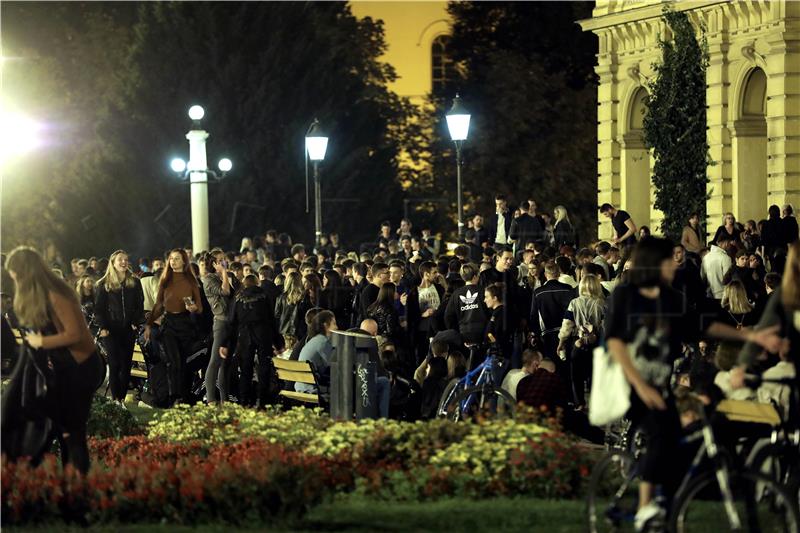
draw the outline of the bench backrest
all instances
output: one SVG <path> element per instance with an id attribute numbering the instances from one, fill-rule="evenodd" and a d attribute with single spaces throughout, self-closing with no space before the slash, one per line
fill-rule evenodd
<path id="1" fill-rule="evenodd" d="M 311 384 L 317 384 L 316 376 L 312 364 L 306 361 L 296 361 L 283 359 L 278 357 L 273 357 L 273 365 L 277 372 L 279 380 L 290 381 Z"/>

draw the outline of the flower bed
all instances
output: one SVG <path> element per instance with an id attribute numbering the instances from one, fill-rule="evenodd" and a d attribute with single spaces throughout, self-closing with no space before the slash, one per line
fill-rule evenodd
<path id="1" fill-rule="evenodd" d="M 25 463 L 2 463 L 2 513 L 4 524 L 60 519 L 67 508 L 92 522 L 166 521 L 172 523 L 222 521 L 236 524 L 297 516 L 336 492 L 354 491 L 368 496 L 396 500 L 424 500 L 445 496 L 481 497 L 515 495 L 561 498 L 577 495 L 592 459 L 572 440 L 557 430 L 524 421 L 488 421 L 481 423 L 454 423 L 440 420 L 414 423 L 391 421 L 334 422 L 314 410 L 296 409 L 282 413 L 275 411 L 261 412 L 230 405 L 221 409 L 202 406 L 177 408 L 163 412 L 150 423 L 147 436 L 91 440 L 92 469 L 85 479 L 69 468 L 62 471 L 52 456 L 36 469 Z"/>

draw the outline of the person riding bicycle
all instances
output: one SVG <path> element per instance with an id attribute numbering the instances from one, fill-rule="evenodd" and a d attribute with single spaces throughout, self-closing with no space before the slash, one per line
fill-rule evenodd
<path id="1" fill-rule="evenodd" d="M 670 379 L 675 358 L 681 354 L 682 343 L 697 341 L 702 334 L 723 339 L 754 342 L 769 349 L 777 348 L 782 342 L 776 334 L 777 328 L 758 330 L 738 330 L 730 326 L 716 322 L 709 325 L 706 331 L 701 331 L 700 319 L 687 304 L 683 295 L 670 287 L 677 267 L 672 255 L 673 245 L 668 239 L 647 236 L 637 243 L 632 256 L 632 264 L 627 282 L 618 286 L 611 295 L 605 327 L 607 349 L 612 358 L 620 365 L 632 389 L 631 406 L 627 416 L 648 435 L 648 446 L 642 459 L 641 476 L 642 481 L 639 487 L 639 510 L 636 516 L 636 528 L 641 531 L 656 517 L 663 516 L 664 512 L 653 500 L 655 484 L 663 484 L 668 494 L 674 487 L 676 472 L 670 459 L 673 448 L 680 438 L 680 423 L 670 385 Z"/>

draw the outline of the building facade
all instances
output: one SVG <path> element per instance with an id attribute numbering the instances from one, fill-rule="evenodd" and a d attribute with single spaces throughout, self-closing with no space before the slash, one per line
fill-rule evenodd
<path id="1" fill-rule="evenodd" d="M 767 0 L 696 0 L 669 3 L 677 10 L 686 11 L 696 28 L 705 26 L 710 63 L 707 72 L 707 138 L 713 165 L 708 167 L 708 226 L 712 232 L 720 224 L 724 213 L 731 212 L 741 221 L 766 219 L 768 205 L 789 203 L 800 207 L 800 2 Z M 664 216 L 653 208 L 654 191 L 651 182 L 652 160 L 642 141 L 642 121 L 647 80 L 653 75 L 652 64 L 661 61 L 658 38 L 669 38 L 669 30 L 662 17 L 663 2 L 648 0 L 597 0 L 591 19 L 579 21 L 584 31 L 593 31 L 599 38 L 596 72 L 599 77 L 598 96 L 598 203 L 608 202 L 629 212 L 638 226 L 647 225 L 656 230 Z M 600 217 L 599 238 L 609 238 L 612 231 L 607 219 Z"/>
<path id="2" fill-rule="evenodd" d="M 401 97 L 406 97 L 418 105 L 424 105 L 426 98 L 439 84 L 446 83 L 452 64 L 447 53 L 447 46 L 451 29 L 451 18 L 447 12 L 447 1 L 351 1 L 350 6 L 354 15 L 359 18 L 369 17 L 383 21 L 387 50 L 382 60 L 394 67 L 399 78 L 388 87 Z"/>

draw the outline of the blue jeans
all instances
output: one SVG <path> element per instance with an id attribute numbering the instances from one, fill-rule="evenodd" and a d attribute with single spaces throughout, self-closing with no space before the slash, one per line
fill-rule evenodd
<path id="1" fill-rule="evenodd" d="M 379 417 L 384 418 L 388 418 L 389 414 L 390 398 L 391 387 L 389 378 L 384 376 L 378 376 L 376 379 L 376 390 L 378 398 Z"/>

